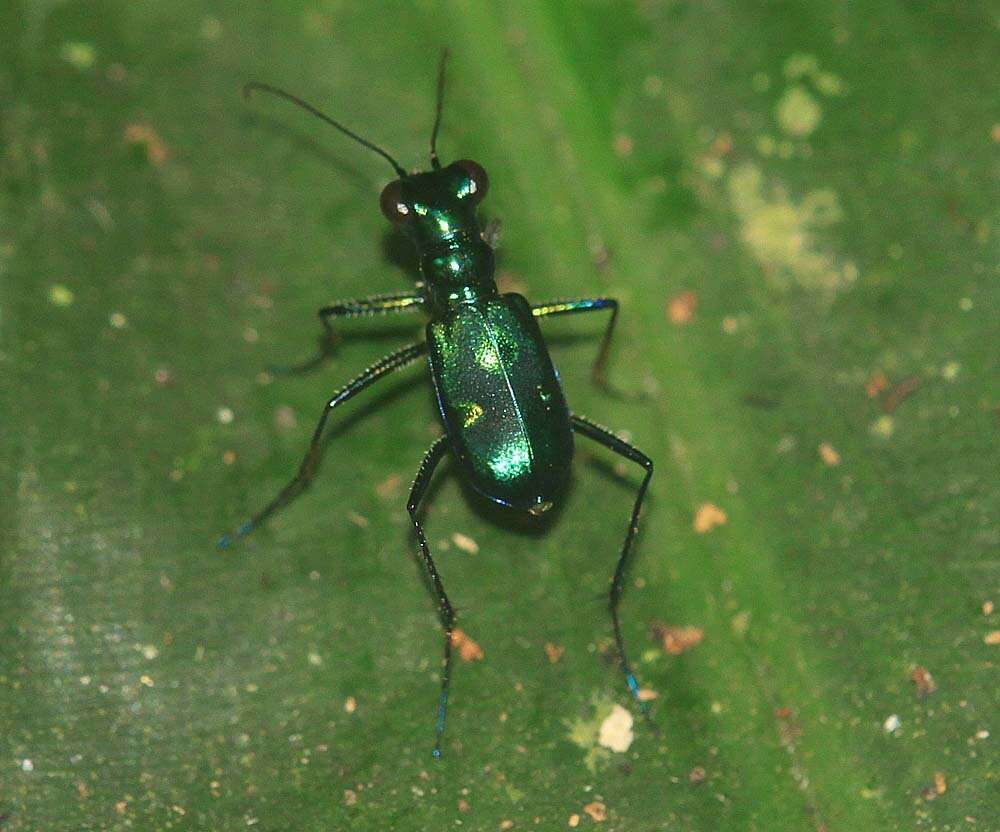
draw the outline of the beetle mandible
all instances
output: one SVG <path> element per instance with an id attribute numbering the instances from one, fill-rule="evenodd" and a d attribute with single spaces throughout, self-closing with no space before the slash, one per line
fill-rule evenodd
<path id="1" fill-rule="evenodd" d="M 426 339 L 390 353 L 363 371 L 328 399 L 296 476 L 266 506 L 218 544 L 222 549 L 249 533 L 308 486 L 314 475 L 326 423 L 334 410 L 382 378 L 427 355 L 444 431 L 425 454 L 406 502 L 444 629 L 444 651 L 433 755 L 440 758 L 450 683 L 455 613 L 429 549 L 418 509 L 437 465 L 450 451 L 468 483 L 486 499 L 518 511 L 541 515 L 565 496 L 576 434 L 588 437 L 644 469 L 610 587 L 609 606 L 620 664 L 628 686 L 644 714 L 647 710 L 625 652 L 618 610 L 627 565 L 643 500 L 653 472 L 653 460 L 608 430 L 569 409 L 538 324 L 540 318 L 602 310 L 611 312 L 593 368 L 593 379 L 606 390 L 605 365 L 618 311 L 618 301 L 604 296 L 531 305 L 518 293 L 500 293 L 494 278 L 494 255 L 479 223 L 476 209 L 488 192 L 487 172 L 475 161 L 461 160 L 442 166 L 435 144 L 441 123 L 446 53 L 440 63 L 429 171 L 407 173 L 392 156 L 300 98 L 272 85 L 254 82 L 245 85 L 244 95 L 259 90 L 282 98 L 305 109 L 390 162 L 397 177 L 381 192 L 381 211 L 415 243 L 423 279 L 412 292 L 341 301 L 318 310 L 327 340 L 334 334 L 329 320 L 419 310 L 427 312 Z"/>

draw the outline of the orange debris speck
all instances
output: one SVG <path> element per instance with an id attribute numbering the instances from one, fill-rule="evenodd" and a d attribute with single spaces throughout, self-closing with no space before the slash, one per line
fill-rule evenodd
<path id="1" fill-rule="evenodd" d="M 992 600 L 987 600 L 983 602 L 981 609 L 984 616 L 988 616 L 992 614 L 994 610 L 994 604 Z"/>
<path id="2" fill-rule="evenodd" d="M 728 520 L 727 514 L 724 510 L 712 503 L 707 502 L 698 507 L 694 517 L 693 524 L 694 529 L 698 534 L 703 534 L 708 532 L 717 526 L 725 524 Z"/>
<path id="3" fill-rule="evenodd" d="M 607 808 L 605 804 L 599 801 L 594 801 L 583 806 L 583 811 L 592 818 L 595 822 L 602 822 L 607 819 Z"/>
<path id="4" fill-rule="evenodd" d="M 160 166 L 166 162 L 169 156 L 168 148 L 153 128 L 145 124 L 130 124 L 125 127 L 124 140 L 130 144 L 144 145 L 148 161 L 153 165 Z"/>
<path id="5" fill-rule="evenodd" d="M 509 819 L 505 819 L 499 824 L 499 828 L 502 832 L 506 832 L 514 827 L 514 821 Z"/>
<path id="6" fill-rule="evenodd" d="M 688 776 L 691 783 L 696 784 L 704 782 L 707 776 L 706 770 L 700 766 L 696 766 L 690 771 Z"/>
<path id="7" fill-rule="evenodd" d="M 935 792 L 940 795 L 945 793 L 947 790 L 947 783 L 945 775 L 943 772 L 936 772 L 934 776 Z"/>
<path id="8" fill-rule="evenodd" d="M 357 708 L 357 701 L 354 696 L 349 696 L 345 701 L 344 705 L 344 709 L 349 715 L 355 712 Z"/>
<path id="9" fill-rule="evenodd" d="M 461 629 L 455 628 L 452 633 L 451 640 L 453 646 L 458 650 L 460 658 L 465 662 L 478 661 L 483 659 L 485 654 L 481 647 L 473 640 Z"/>
<path id="10" fill-rule="evenodd" d="M 689 626 L 671 626 L 655 621 L 650 628 L 651 637 L 660 642 L 666 653 L 673 655 L 679 655 L 695 647 L 701 643 L 704 637 L 704 631 L 701 627 Z"/>
<path id="11" fill-rule="evenodd" d="M 379 497 L 386 499 L 390 498 L 396 495 L 402 482 L 402 478 L 397 474 L 392 474 L 377 485 L 375 490 Z"/>
<path id="12" fill-rule="evenodd" d="M 937 685 L 931 673 L 925 668 L 921 666 L 915 666 L 910 675 L 911 681 L 915 684 L 918 694 L 923 696 L 931 694 L 937 690 Z"/>
<path id="13" fill-rule="evenodd" d="M 578 826 L 580 822 L 580 815 L 576 813 L 570 815 L 568 822 L 568 827 L 574 828 Z"/>
<path id="14" fill-rule="evenodd" d="M 985 644 L 992 646 L 1000 645 L 1000 630 L 993 630 L 985 635 L 984 640 Z"/>
<path id="15" fill-rule="evenodd" d="M 560 661 L 564 653 L 565 648 L 550 642 L 548 642 L 544 645 L 544 649 L 550 663 L 554 664 Z"/>
<path id="16" fill-rule="evenodd" d="M 876 371 L 868 380 L 865 387 L 866 393 L 869 398 L 875 398 L 888 387 L 888 380 L 884 373 L 880 371 Z"/>
<path id="17" fill-rule="evenodd" d="M 818 452 L 822 460 L 826 465 L 831 467 L 839 465 L 841 460 L 840 454 L 829 443 L 823 442 L 818 446 Z"/>
<path id="18" fill-rule="evenodd" d="M 667 315 L 671 323 L 681 325 L 689 323 L 692 319 L 698 303 L 698 298 L 697 294 L 691 291 L 684 291 L 670 299 L 667 306 Z"/>
<path id="19" fill-rule="evenodd" d="M 463 798 L 458 800 L 457 807 L 460 812 L 469 812 L 471 807 L 468 801 Z"/>

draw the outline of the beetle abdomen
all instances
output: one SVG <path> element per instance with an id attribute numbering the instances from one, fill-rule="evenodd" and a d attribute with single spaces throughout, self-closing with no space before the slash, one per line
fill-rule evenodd
<path id="1" fill-rule="evenodd" d="M 526 300 L 518 294 L 508 294 L 454 307 L 427 327 L 430 363 L 441 414 L 454 451 L 474 488 L 498 503 L 536 512 L 543 510 L 563 496 L 568 478 L 574 444 L 569 415 L 561 388 L 536 321 Z"/>

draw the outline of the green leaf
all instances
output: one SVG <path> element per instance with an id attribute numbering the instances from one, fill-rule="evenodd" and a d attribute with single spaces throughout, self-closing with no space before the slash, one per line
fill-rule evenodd
<path id="1" fill-rule="evenodd" d="M 574 825 L 626 830 L 858 830 L 987 828 L 995 815 L 997 690 L 997 238 L 994 12 L 985 4 L 937 5 L 546 2 L 472 3 L 14 3 L 0 8 L 0 537 L 0 825 L 7 829 L 558 829 Z M 423 364 L 384 384 L 335 421 L 315 487 L 242 544 L 220 553 L 213 542 L 269 499 L 295 471 L 326 397 L 370 362 L 420 333 L 417 317 L 346 323 L 331 362 L 306 377 L 266 379 L 264 368 L 308 356 L 319 336 L 314 310 L 329 301 L 412 286 L 412 254 L 389 234 L 376 200 L 390 173 L 384 162 L 284 102 L 238 95 L 246 79 L 279 84 L 316 103 L 411 166 L 427 164 L 438 49 L 452 50 L 440 153 L 479 160 L 492 177 L 485 213 L 502 221 L 500 276 L 533 300 L 610 294 L 623 302 L 611 374 L 617 386 L 648 393 L 643 402 L 608 399 L 587 382 L 603 319 L 545 322 L 572 408 L 626 434 L 657 463 L 621 614 L 641 685 L 659 695 L 624 753 L 601 744 L 602 723 L 631 702 L 610 648 L 605 594 L 640 474 L 580 438 L 571 495 L 543 528 L 483 508 L 445 468 L 426 510 L 428 536 L 463 629 L 485 654 L 455 667 L 443 760 L 431 759 L 441 637 L 404 506 L 410 478 L 440 427 Z M 690 627 L 701 643 L 663 645 L 663 627 Z"/>

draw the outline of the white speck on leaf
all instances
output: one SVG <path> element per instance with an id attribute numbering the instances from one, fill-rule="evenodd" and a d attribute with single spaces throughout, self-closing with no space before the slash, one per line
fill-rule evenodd
<path id="1" fill-rule="evenodd" d="M 619 753 L 627 751 L 634 739 L 633 724 L 634 720 L 632 714 L 622 706 L 616 704 L 611 713 L 605 719 L 600 726 L 598 739 L 599 745 Z"/>

